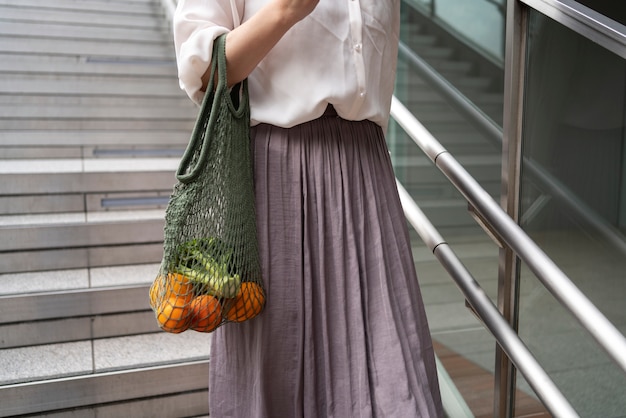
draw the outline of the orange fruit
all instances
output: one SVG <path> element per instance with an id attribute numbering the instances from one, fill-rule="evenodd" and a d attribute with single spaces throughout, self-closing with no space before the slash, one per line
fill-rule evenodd
<path id="1" fill-rule="evenodd" d="M 190 313 L 189 302 L 183 297 L 172 296 L 159 305 L 156 314 L 158 323 L 161 329 L 168 332 L 175 333 L 179 333 L 184 331 L 189 328 L 190 320 Z"/>
<path id="2" fill-rule="evenodd" d="M 177 273 L 170 273 L 165 276 L 159 275 L 152 284 L 149 291 L 150 302 L 150 306 L 154 309 L 164 301 L 173 297 L 178 297 L 184 300 L 188 303 L 194 298 L 194 284 L 186 277 Z"/>
<path id="3" fill-rule="evenodd" d="M 149 291 L 149 295 L 150 307 L 154 309 L 156 309 L 156 308 L 158 304 L 158 298 L 161 293 L 161 281 L 157 279 L 152 284 Z"/>
<path id="4" fill-rule="evenodd" d="M 252 318 L 258 315 L 263 309 L 265 301 L 265 296 L 261 287 L 255 283 L 251 282 L 245 282 L 241 284 L 241 288 L 239 292 L 227 312 L 226 316 L 228 320 L 236 322 L 241 322 Z"/>
<path id="5" fill-rule="evenodd" d="M 205 294 L 206 295 L 201 295 L 193 299 L 190 306 L 191 318 L 191 329 L 200 332 L 204 332 L 208 333 L 214 331 L 219 326 L 222 321 L 222 309 L 218 299 L 211 295 Z"/>
<path id="6" fill-rule="evenodd" d="M 165 298 L 169 299 L 174 296 L 185 299 L 188 303 L 193 299 L 194 295 L 194 285 L 187 277 L 177 273 L 170 273 L 166 276 L 165 283 L 166 288 L 165 293 Z"/>

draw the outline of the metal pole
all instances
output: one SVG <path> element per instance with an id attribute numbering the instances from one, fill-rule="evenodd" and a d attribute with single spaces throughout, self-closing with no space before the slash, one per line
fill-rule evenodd
<path id="1" fill-rule="evenodd" d="M 519 211 L 522 151 L 523 100 L 524 86 L 527 19 L 527 10 L 523 10 L 517 0 L 507 0 L 506 48 L 504 66 L 504 102 L 501 175 L 501 206 L 514 222 L 519 223 Z M 505 246 L 500 250 L 498 276 L 498 308 L 513 330 L 518 333 L 519 316 L 520 260 L 510 246 Z M 500 346 L 496 346 L 496 360 L 494 390 L 494 416 L 501 418 L 513 417 L 515 413 L 516 373 L 514 365 Z"/>

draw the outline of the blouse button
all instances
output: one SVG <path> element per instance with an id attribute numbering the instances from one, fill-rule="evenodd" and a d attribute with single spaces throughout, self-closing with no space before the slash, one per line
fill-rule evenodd
<path id="1" fill-rule="evenodd" d="M 366 90 L 361 90 L 359 94 L 360 97 L 364 97 L 366 94 Z"/>
<path id="2" fill-rule="evenodd" d="M 358 53 L 360 53 L 362 49 L 362 44 L 360 43 L 358 43 L 354 45 L 354 50 Z"/>

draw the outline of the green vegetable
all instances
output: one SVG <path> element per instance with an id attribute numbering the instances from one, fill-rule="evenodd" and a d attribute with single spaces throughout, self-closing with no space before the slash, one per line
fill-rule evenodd
<path id="1" fill-rule="evenodd" d="M 180 247 L 172 270 L 185 276 L 192 282 L 201 284 L 202 291 L 217 297 L 234 298 L 239 291 L 241 284 L 240 275 L 235 272 L 232 261 L 232 249 L 218 239 L 213 237 L 205 240 L 195 240 L 185 243 Z"/>

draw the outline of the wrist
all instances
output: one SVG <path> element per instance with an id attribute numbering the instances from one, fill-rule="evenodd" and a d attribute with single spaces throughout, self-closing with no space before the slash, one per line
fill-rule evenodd
<path id="1" fill-rule="evenodd" d="M 282 4 L 285 2 L 278 0 L 272 3 L 272 10 L 274 15 L 275 23 L 286 31 L 294 25 L 304 17 L 300 16 L 294 8 L 288 5 Z"/>

